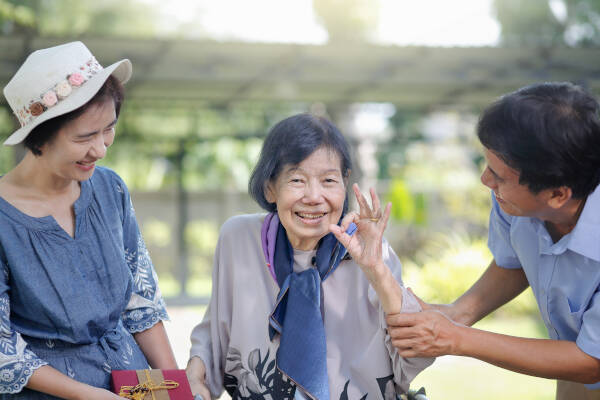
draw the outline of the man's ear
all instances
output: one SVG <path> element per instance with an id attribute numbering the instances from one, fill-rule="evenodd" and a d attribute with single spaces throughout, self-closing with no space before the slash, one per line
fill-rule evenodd
<path id="1" fill-rule="evenodd" d="M 268 181 L 265 185 L 264 190 L 264 195 L 267 202 L 272 203 L 276 203 L 276 199 L 275 192 L 273 187 L 273 183 L 272 181 Z"/>
<path id="2" fill-rule="evenodd" d="M 549 189 L 549 196 L 547 200 L 547 204 L 554 209 L 558 209 L 565 205 L 572 197 L 572 189 L 566 186 L 562 186 L 557 188 Z"/>

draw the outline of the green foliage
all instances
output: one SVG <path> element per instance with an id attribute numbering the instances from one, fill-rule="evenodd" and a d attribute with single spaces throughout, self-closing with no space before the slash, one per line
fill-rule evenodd
<path id="1" fill-rule="evenodd" d="M 251 171 L 257 160 L 262 144 L 262 139 L 237 140 L 230 138 L 223 138 L 215 141 L 202 143 L 189 146 L 184 166 L 185 174 L 185 187 L 192 190 L 222 189 L 245 191 L 248 183 Z"/>
<path id="2" fill-rule="evenodd" d="M 428 302 L 437 303 L 451 303 L 466 291 L 478 278 L 489 263 L 491 256 L 483 239 L 473 239 L 459 235 L 445 236 L 439 233 L 426 245 L 422 249 L 420 253 L 416 255 L 417 264 L 409 262 L 405 264 L 404 278 L 407 285 L 413 286 L 416 293 Z"/>
<path id="3" fill-rule="evenodd" d="M 426 369 L 418 375 L 410 386 L 414 388 L 424 386 L 427 391 L 428 398 L 435 400 L 498 400 L 513 399 L 536 400 L 555 400 L 555 381 L 547 379 L 534 377 L 514 372 L 468 357 L 447 356 L 437 359 L 433 366 Z M 537 321 L 529 317 L 512 317 L 494 319 L 494 326 L 477 326 L 477 328 L 520 337 L 544 338 L 537 329 Z"/>
<path id="4" fill-rule="evenodd" d="M 387 201 L 392 202 L 391 216 L 395 219 L 402 222 L 410 222 L 413 220 L 416 213 L 416 206 L 410 191 L 404 181 L 400 179 L 394 179 L 390 187 L 387 197 Z"/>
<path id="5" fill-rule="evenodd" d="M 12 113 L 9 114 L 8 107 L 0 107 L 0 137 L 2 141 L 11 133 L 16 129 L 16 125 L 13 121 Z M 5 148 L 0 150 L 0 175 L 5 173 L 11 169 L 14 165 L 14 151 L 10 148 L 5 147 Z"/>
<path id="6" fill-rule="evenodd" d="M 218 228 L 214 223 L 209 221 L 196 220 L 188 223 L 185 234 L 187 243 L 191 246 L 193 250 L 204 255 L 212 255 L 212 253 L 216 247 L 219 231 L 218 233 Z"/>
<path id="7" fill-rule="evenodd" d="M 147 108 L 140 103 L 126 101 L 117 128 L 117 136 L 114 144 L 107 153 L 104 163 L 117 171 L 132 189 L 157 190 L 172 187 L 177 183 L 179 163 L 182 162 L 184 187 L 188 190 L 216 190 L 220 189 L 246 191 L 249 176 L 259 154 L 263 139 L 271 126 L 287 116 L 306 110 L 306 105 L 251 102 L 232 103 L 226 107 L 202 105 L 195 107 L 182 107 L 165 103 L 165 107 Z"/>
<path id="8" fill-rule="evenodd" d="M 216 247 L 218 239 L 218 227 L 215 223 L 208 221 L 196 220 L 189 223 L 186 228 L 185 237 L 189 247 L 189 253 L 190 257 L 189 261 L 190 273 L 192 279 L 205 278 L 210 277 L 212 268 L 213 253 Z"/>
<path id="9" fill-rule="evenodd" d="M 411 223 L 418 225 L 425 225 L 427 213 L 425 195 L 422 193 L 417 193 L 413 194 L 404 180 L 396 178 L 392 182 L 388 191 L 386 200 L 392 203 L 391 216 L 394 220 L 407 224 Z"/>
<path id="10" fill-rule="evenodd" d="M 10 151 L 13 149 L 5 149 L 7 148 L 1 150 L 0 153 L 0 175 L 3 175 L 11 169 L 13 168 L 14 164 L 14 151 Z"/>
<path id="11" fill-rule="evenodd" d="M 391 137 L 379 146 L 377 154 L 379 167 L 378 178 L 384 180 L 401 175 L 403 167 L 406 163 L 406 152 L 411 143 L 422 141 L 424 140 L 422 135 L 421 124 L 424 113 L 419 111 L 411 110 L 405 110 L 401 107 L 397 105 L 395 114 L 391 116 L 388 120 L 392 133 Z"/>
<path id="12" fill-rule="evenodd" d="M 517 0 L 495 0 L 494 3 L 495 12 L 502 29 L 502 42 L 507 45 L 541 45 L 550 46 L 558 44 L 562 42 L 562 36 L 563 28 L 551 11 L 548 0 L 529 0 L 525 2 Z"/>
<path id="13" fill-rule="evenodd" d="M 494 8 L 497 19 L 501 26 L 502 43 L 509 46 L 528 45 L 549 47 L 559 45 L 580 46 L 597 46 L 600 42 L 600 0 L 530 0 L 526 1 L 514 0 L 494 0 Z M 554 12 L 552 6 L 562 8 L 564 12 Z"/>
<path id="14" fill-rule="evenodd" d="M 478 232 L 486 229 L 490 212 L 490 190 L 477 180 L 474 180 L 470 185 L 466 185 L 458 190 L 454 190 L 450 188 L 440 191 L 440 197 L 442 198 L 444 206 L 450 216 L 474 227 L 479 227 Z"/>
<path id="15" fill-rule="evenodd" d="M 203 220 L 193 220 L 188 223 L 184 234 L 188 250 L 188 257 L 189 279 L 186 285 L 193 288 L 195 295 L 205 295 L 207 286 L 210 294 L 210 278 L 214 251 L 218 240 L 218 227 L 214 222 Z M 153 262 L 161 280 L 161 288 L 165 291 L 165 295 L 174 296 L 179 293 L 179 285 L 175 279 L 178 275 L 177 266 L 177 257 L 172 257 L 177 251 L 174 228 L 167 222 L 152 217 L 144 222 L 142 228 L 144 239 L 152 256 Z"/>
<path id="16" fill-rule="evenodd" d="M 33 28 L 35 25 L 36 19 L 34 10 L 30 3 L 32 1 L 22 1 L 0 0 L 0 35 L 3 31 L 10 30 L 8 29 L 17 31 L 25 29 L 25 30 Z"/>
<path id="17" fill-rule="evenodd" d="M 33 33 L 40 36 L 68 36 L 73 37 L 86 36 L 147 38 L 160 36 L 173 38 L 182 37 L 207 37 L 204 27 L 198 22 L 202 16 L 203 6 L 189 2 L 178 7 L 185 7 L 189 14 L 196 17 L 183 22 L 170 12 L 168 2 L 158 0 L 0 0 L 0 35 L 16 35 Z"/>
<path id="18" fill-rule="evenodd" d="M 174 243 L 172 226 L 166 221 L 155 218 L 149 218 L 140 226 L 144 240 L 151 255 L 152 261 L 157 273 L 161 278 L 161 289 L 163 289 L 163 278 L 168 277 L 173 280 L 176 275 L 176 259 L 172 256 L 173 252 L 171 251 Z"/>
<path id="19" fill-rule="evenodd" d="M 416 256 L 414 261 L 405 262 L 403 276 L 406 285 L 412 287 L 416 294 L 426 301 L 432 303 L 441 303 L 446 304 L 454 301 L 470 288 L 486 269 L 492 258 L 484 238 L 473 238 L 466 235 L 455 234 L 449 235 L 438 234 L 434 236 L 430 242 L 424 246 Z M 500 309 L 501 313 L 513 315 L 530 315 L 538 313 L 536 302 L 531 290 L 528 290 Z"/>
<path id="20" fill-rule="evenodd" d="M 21 33 L 25 31 L 33 31 L 42 36 L 72 36 L 85 35 L 110 36 L 149 37 L 155 35 L 158 16 L 155 9 L 137 0 L 106 0 L 102 1 L 88 0 L 30 0 L 20 1 L 0 0 L 0 34 L 8 35 Z"/>
<path id="21" fill-rule="evenodd" d="M 172 234 L 171 230 L 170 225 L 163 221 L 156 219 L 152 218 L 145 222 L 143 228 L 143 236 L 145 241 L 147 245 L 160 247 L 164 247 L 168 246 L 171 242 L 171 238 Z"/>

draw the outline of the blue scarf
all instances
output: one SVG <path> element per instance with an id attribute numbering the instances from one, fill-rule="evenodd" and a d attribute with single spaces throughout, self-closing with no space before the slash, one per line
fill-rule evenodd
<path id="1" fill-rule="evenodd" d="M 299 273 L 293 272 L 293 250 L 286 233 L 276 214 L 269 214 L 265 219 L 262 230 L 262 242 L 267 264 L 280 288 L 275 307 L 269 318 L 269 333 L 271 341 L 276 334 L 280 333 L 280 343 L 276 357 L 277 367 L 312 398 L 320 400 L 329 400 L 329 393 L 326 354 L 326 342 L 322 311 L 321 282 L 331 275 L 346 254 L 346 250 L 337 240 L 333 234 L 329 233 L 320 240 L 315 259 L 316 268 L 311 268 Z M 351 235 L 356 231 L 356 225 L 352 223 L 346 232 Z"/>

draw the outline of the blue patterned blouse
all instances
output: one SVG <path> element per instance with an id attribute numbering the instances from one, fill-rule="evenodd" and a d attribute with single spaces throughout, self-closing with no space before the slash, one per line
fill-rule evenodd
<path id="1" fill-rule="evenodd" d="M 33 371 L 43 365 L 48 364 L 75 379 L 99 387 L 108 388 L 111 369 L 140 369 L 148 367 L 147 361 L 131 335 L 149 328 L 159 321 L 168 318 L 157 284 L 157 278 L 138 227 L 128 191 L 122 180 L 113 171 L 97 166 L 92 178 L 82 182 L 80 196 L 74 204 L 75 220 L 74 239 L 66 233 L 51 216 L 34 218 L 24 214 L 0 197 L 0 393 L 19 393 L 15 395 L 0 394 L 0 399 L 51 399 L 55 398 L 24 388 Z"/>

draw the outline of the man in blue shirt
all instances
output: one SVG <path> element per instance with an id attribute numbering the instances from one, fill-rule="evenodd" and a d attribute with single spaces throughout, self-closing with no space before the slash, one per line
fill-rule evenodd
<path id="1" fill-rule="evenodd" d="M 597 101 L 581 87 L 568 83 L 545 83 L 525 87 L 503 97 L 484 111 L 477 127 L 478 136 L 484 147 L 487 166 L 481 177 L 482 183 L 493 191 L 488 244 L 494 258 L 482 276 L 469 290 L 450 305 L 423 305 L 424 311 L 419 313 L 389 315 L 387 320 L 392 341 L 403 357 L 427 357 L 451 354 L 473 357 L 516 372 L 558 380 L 557 399 L 600 399 L 600 107 Z M 520 338 L 474 329 L 471 325 L 518 295 L 530 285 L 532 289 L 551 340 Z"/>

